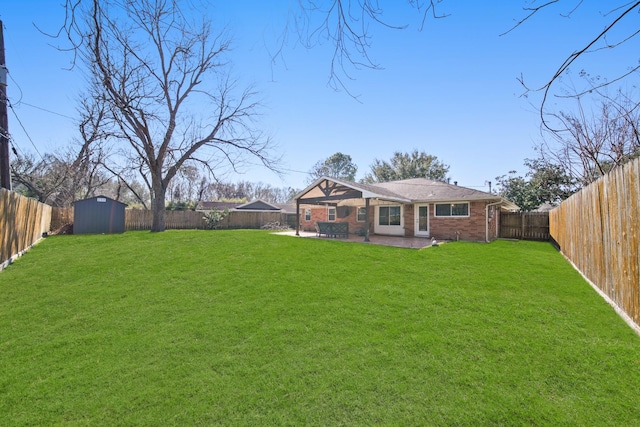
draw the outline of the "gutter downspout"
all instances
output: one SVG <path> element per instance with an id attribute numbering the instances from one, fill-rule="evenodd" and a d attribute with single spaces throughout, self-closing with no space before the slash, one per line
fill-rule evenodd
<path id="1" fill-rule="evenodd" d="M 488 214 L 490 205 L 491 206 L 495 206 L 504 203 L 501 201 L 493 203 L 490 203 L 485 206 L 486 215 L 485 220 L 485 226 L 486 230 L 485 237 L 487 243 L 489 243 L 490 242 L 489 237 L 489 228 L 488 224 L 489 216 Z M 496 222 L 496 231 L 498 226 L 497 221 Z"/>

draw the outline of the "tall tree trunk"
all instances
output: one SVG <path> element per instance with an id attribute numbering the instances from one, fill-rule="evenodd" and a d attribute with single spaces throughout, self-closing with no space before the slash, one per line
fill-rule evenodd
<path id="1" fill-rule="evenodd" d="M 165 196 L 166 190 L 163 185 L 161 180 L 154 177 L 152 180 L 152 193 L 152 204 L 153 218 L 151 232 L 160 232 L 165 231 Z"/>

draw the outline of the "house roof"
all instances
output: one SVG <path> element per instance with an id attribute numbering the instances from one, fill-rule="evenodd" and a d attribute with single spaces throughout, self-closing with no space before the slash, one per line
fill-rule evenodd
<path id="1" fill-rule="evenodd" d="M 234 208 L 240 204 L 236 202 L 207 201 L 199 201 L 196 207 L 196 210 L 200 210 L 204 211 L 216 209 L 221 211 L 225 209 L 229 209 L 230 210 Z"/>
<path id="2" fill-rule="evenodd" d="M 280 208 L 283 212 L 287 213 L 291 213 L 295 214 L 296 212 L 296 206 L 295 204 L 287 203 L 274 203 L 272 204 Z"/>
<path id="3" fill-rule="evenodd" d="M 296 208 L 294 204 L 271 203 L 260 199 L 251 202 L 243 203 L 236 202 L 200 201 L 197 206 L 196 210 L 206 211 L 216 209 L 221 211 L 225 209 L 231 210 L 252 211 L 250 210 L 271 211 L 279 211 L 287 213 L 296 213 Z"/>
<path id="4" fill-rule="evenodd" d="M 416 202 L 425 201 L 445 201 L 468 200 L 492 200 L 499 201 L 502 197 L 489 193 L 439 181 L 430 180 L 423 178 L 415 178 L 403 180 L 373 184 L 377 187 L 381 187 L 402 195 Z"/>
<path id="5" fill-rule="evenodd" d="M 253 201 L 249 202 L 236 206 L 236 209 L 241 210 L 280 210 L 280 208 L 270 203 L 260 199 Z"/>
<path id="6" fill-rule="evenodd" d="M 319 203 L 344 200 L 358 198 L 368 198 L 379 199 L 407 203 L 412 201 L 384 188 L 378 188 L 371 184 L 356 183 L 324 176 L 318 179 L 296 195 L 294 199 L 302 203 Z"/>
<path id="7" fill-rule="evenodd" d="M 446 202 L 484 200 L 493 203 L 499 203 L 504 208 L 510 210 L 518 210 L 517 205 L 497 195 L 452 184 L 421 178 L 415 178 L 403 180 L 371 184 L 356 183 L 328 177 L 322 177 L 296 195 L 295 199 L 301 203 L 318 203 L 344 200 L 351 198 L 367 198 L 406 203 L 429 202 Z"/>
<path id="8" fill-rule="evenodd" d="M 556 207 L 553 204 L 546 202 L 542 204 L 535 209 L 534 212 L 548 212 L 552 210 Z"/>

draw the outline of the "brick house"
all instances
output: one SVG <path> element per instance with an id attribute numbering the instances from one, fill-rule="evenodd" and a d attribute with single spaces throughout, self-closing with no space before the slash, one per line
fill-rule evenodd
<path id="1" fill-rule="evenodd" d="M 499 210 L 518 210 L 516 205 L 497 195 L 447 183 L 420 178 L 372 184 L 362 184 L 323 176 L 296 195 L 297 233 L 301 230 L 314 231 L 318 222 L 345 222 L 349 224 L 349 233 L 362 235 L 367 242 L 370 233 L 384 235 L 429 237 L 441 240 L 490 241 L 496 239 L 499 228 Z"/>

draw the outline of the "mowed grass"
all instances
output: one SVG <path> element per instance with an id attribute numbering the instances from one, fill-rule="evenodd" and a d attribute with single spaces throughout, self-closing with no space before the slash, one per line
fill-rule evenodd
<path id="1" fill-rule="evenodd" d="M 301 239 L 255 231 L 168 231 L 164 233 L 129 232 L 122 235 L 56 236 L 45 240 L 0 274 L 0 425 L 229 425 L 233 426 L 306 425 L 517 425 L 638 425 L 640 421 L 640 339 L 549 244 L 532 242 L 452 243 L 419 251 L 321 239 Z"/>

